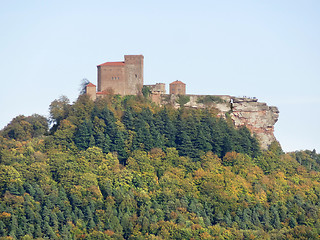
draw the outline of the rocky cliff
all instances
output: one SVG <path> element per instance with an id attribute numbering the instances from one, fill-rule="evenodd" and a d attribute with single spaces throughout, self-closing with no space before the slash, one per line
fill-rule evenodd
<path id="1" fill-rule="evenodd" d="M 185 95 L 181 97 L 177 95 L 162 95 L 161 104 L 171 104 L 177 108 L 179 108 L 182 103 L 186 107 L 198 108 L 213 107 L 219 111 L 219 115 L 225 118 L 228 113 L 237 128 L 238 127 L 245 125 L 252 133 L 256 135 L 260 143 L 262 149 L 267 149 L 272 142 L 276 140 L 274 133 L 274 126 L 278 119 L 279 115 L 279 111 L 277 107 L 267 105 L 266 103 L 258 102 L 258 99 L 252 98 L 241 98 L 225 95 Z"/>

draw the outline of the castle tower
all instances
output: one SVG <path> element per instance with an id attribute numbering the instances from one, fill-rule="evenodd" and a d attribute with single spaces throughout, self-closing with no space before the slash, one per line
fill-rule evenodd
<path id="1" fill-rule="evenodd" d="M 95 101 L 96 99 L 96 85 L 95 85 L 91 83 L 89 83 L 88 85 L 87 83 L 85 90 L 86 88 L 86 93 L 90 98 L 91 100 Z"/>
<path id="2" fill-rule="evenodd" d="M 125 55 L 125 61 L 126 81 L 125 95 L 135 95 L 140 94 L 143 86 L 143 68 L 144 56 L 142 55 Z"/>
<path id="3" fill-rule="evenodd" d="M 186 84 L 180 81 L 177 80 L 169 84 L 169 94 L 181 95 L 185 95 L 186 93 Z"/>

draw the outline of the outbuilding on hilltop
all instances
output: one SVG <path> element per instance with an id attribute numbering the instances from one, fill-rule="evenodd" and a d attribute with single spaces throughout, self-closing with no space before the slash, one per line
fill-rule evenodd
<path id="1" fill-rule="evenodd" d="M 186 93 L 186 84 L 178 80 L 175 81 L 169 84 L 169 92 L 170 94 L 181 95 L 185 95 Z"/>

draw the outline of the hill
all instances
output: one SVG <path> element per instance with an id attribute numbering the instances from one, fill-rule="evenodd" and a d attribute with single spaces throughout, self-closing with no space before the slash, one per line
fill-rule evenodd
<path id="1" fill-rule="evenodd" d="M 272 143 L 268 150 L 261 150 L 257 140 L 246 127 L 235 128 L 231 120 L 217 117 L 218 112 L 212 108 L 197 109 L 181 108 L 177 110 L 169 106 L 160 107 L 140 96 L 130 96 L 122 97 L 115 95 L 92 102 L 87 96 L 82 96 L 71 105 L 66 97 L 52 102 L 50 106 L 51 122 L 50 130 L 46 118 L 38 115 L 16 117 L 0 133 L 0 239 L 212 239 L 319 239 L 320 156 L 314 150 L 284 154 L 277 142 Z"/>

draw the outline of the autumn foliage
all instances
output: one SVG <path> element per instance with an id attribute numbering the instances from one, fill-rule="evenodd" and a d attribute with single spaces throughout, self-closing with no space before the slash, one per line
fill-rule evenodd
<path id="1" fill-rule="evenodd" d="M 18 116 L 0 132 L 0 239 L 174 239 L 318 239 L 320 232 L 320 175 L 319 170 L 320 156 L 314 151 L 303 151 L 285 154 L 278 143 L 271 144 L 269 151 L 261 151 L 257 141 L 246 128 L 236 129 L 228 122 L 216 116 L 214 109 L 174 109 L 169 106 L 158 107 L 141 96 L 113 96 L 93 102 L 85 96 L 81 96 L 73 105 L 65 98 L 57 99 L 50 105 L 51 119 L 51 129 L 42 116 L 36 115 L 30 117 Z"/>

